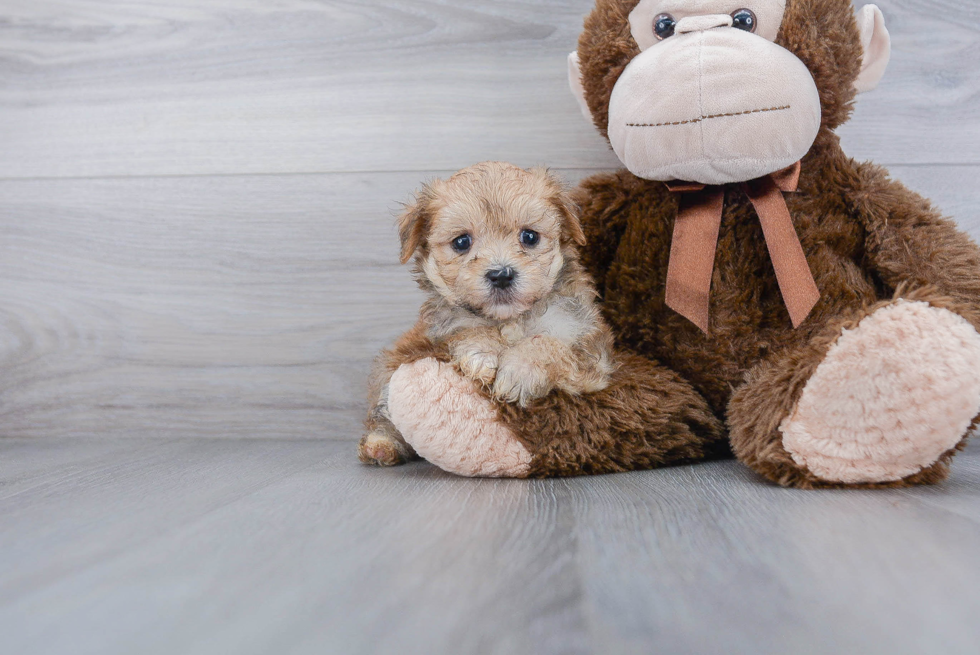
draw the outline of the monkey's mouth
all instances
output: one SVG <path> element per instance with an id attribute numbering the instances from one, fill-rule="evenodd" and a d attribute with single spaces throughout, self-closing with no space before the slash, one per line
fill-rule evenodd
<path id="1" fill-rule="evenodd" d="M 780 106 L 742 111 L 700 116 L 701 117 L 681 121 L 654 123 L 627 123 L 626 127 L 657 127 L 676 126 L 699 123 L 713 119 L 732 117 L 761 113 L 785 111 L 791 109 L 790 105 Z"/>

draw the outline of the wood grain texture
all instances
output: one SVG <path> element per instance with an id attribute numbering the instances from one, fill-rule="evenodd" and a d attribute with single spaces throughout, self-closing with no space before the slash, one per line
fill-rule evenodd
<path id="1" fill-rule="evenodd" d="M 614 164 L 614 157 L 580 114 L 565 82 L 565 56 L 573 47 L 590 0 L 488 3 L 472 1 L 321 2 L 295 0 L 273 3 L 232 0 L 119 3 L 106 0 L 67 7 L 62 2 L 28 0 L 3 5 L 0 38 L 8 54 L 0 62 L 0 76 L 9 81 L 0 91 L 0 140 L 6 144 L 0 159 L 0 177 L 222 174 L 455 169 L 486 158 L 589 167 Z"/>
<path id="2" fill-rule="evenodd" d="M 980 451 L 974 446 L 959 456 L 950 482 L 932 489 L 876 492 L 799 492 L 770 487 L 733 462 L 579 479 L 535 481 L 468 480 L 446 474 L 423 462 L 385 471 L 353 463 L 350 444 L 327 441 L 10 439 L 0 446 L 0 652 L 39 655 L 141 653 L 600 653 L 969 653 L 980 639 L 978 586 Z M 973 509 L 972 514 L 941 508 L 957 503 Z"/>
<path id="3" fill-rule="evenodd" d="M 885 75 L 877 89 L 858 97 L 852 120 L 839 130 L 845 151 L 858 159 L 873 159 L 883 164 L 980 163 L 980 68 L 976 64 L 980 59 L 980 3 L 971 0 L 874 0 L 883 12 L 892 40 L 892 57 Z M 856 8 L 870 2 L 853 0 Z"/>
<path id="4" fill-rule="evenodd" d="M 121 653 L 641 653 L 976 652 L 980 606 L 980 450 L 976 443 L 957 458 L 950 481 L 935 488 L 877 492 L 796 492 L 769 487 L 734 462 L 575 480 L 491 481 L 454 478 L 424 463 L 383 471 L 356 464 L 352 440 L 359 435 L 367 367 L 375 352 L 411 324 L 421 298 L 398 258 L 392 213 L 422 180 L 489 158 L 557 167 L 570 181 L 618 164 L 565 89 L 565 61 L 592 1 L 362 0 L 135 0 L 5 0 L 0 12 L 0 654 Z M 896 50 L 880 89 L 861 97 L 842 138 L 849 155 L 878 160 L 980 238 L 980 71 L 980 6 L 971 0 L 881 0 Z"/>
<path id="5" fill-rule="evenodd" d="M 198 434 L 318 437 L 327 423 L 343 416 L 352 437 L 358 430 L 368 365 L 375 352 L 412 321 L 420 301 L 408 271 L 397 265 L 397 240 L 392 219 L 393 198 L 405 198 L 419 180 L 413 175 L 178 178 L 7 182 L 0 191 L 5 200 L 0 210 L 0 364 L 5 372 L 0 385 L 2 431 L 6 434 Z"/>
<path id="6" fill-rule="evenodd" d="M 423 180 L 446 172 L 423 173 L 7 181 L 0 181 L 0 359 L 0 434 L 7 436 L 171 436 L 312 438 L 325 435 L 327 426 L 342 427 L 345 438 L 357 437 L 364 408 L 365 380 L 374 354 L 413 324 L 421 298 L 406 267 L 398 266 L 393 214 Z M 980 167 L 901 168 L 895 173 L 943 207 L 967 213 L 962 223 L 980 237 L 980 194 L 975 185 Z M 571 171 L 564 175 L 573 183 L 586 171 Z"/>
<path id="7" fill-rule="evenodd" d="M 117 3 L 111 0 L 71 3 L 54 0 L 7 0 L 0 10 L 0 178 L 429 170 L 456 169 L 484 159 L 504 159 L 523 165 L 544 163 L 561 168 L 615 167 L 615 157 L 580 113 L 567 88 L 565 57 L 573 49 L 591 0 L 482 2 L 474 0 L 340 2 L 233 0 Z M 854 119 L 841 131 L 848 153 L 886 163 L 980 163 L 980 6 L 971 0 L 879 0 L 893 35 L 892 65 L 878 90 L 860 98 Z"/>

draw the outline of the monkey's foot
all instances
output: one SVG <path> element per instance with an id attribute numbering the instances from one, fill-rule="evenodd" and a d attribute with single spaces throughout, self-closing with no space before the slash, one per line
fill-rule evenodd
<path id="1" fill-rule="evenodd" d="M 388 408 L 392 421 L 401 434 L 420 456 L 443 469 L 456 474 L 477 477 L 523 477 L 527 475 L 532 456 L 508 428 L 499 423 L 495 408 L 472 381 L 460 376 L 451 365 L 427 358 L 401 367 L 393 374 L 389 386 Z"/>
<path id="2" fill-rule="evenodd" d="M 855 329 L 844 331 L 806 384 L 794 411 L 780 425 L 784 446 L 796 463 L 820 478 L 833 482 L 854 483 L 886 482 L 902 479 L 931 465 L 961 441 L 980 410 L 980 336 L 966 320 L 953 312 L 923 302 L 902 300 L 879 309 L 862 320 Z"/>

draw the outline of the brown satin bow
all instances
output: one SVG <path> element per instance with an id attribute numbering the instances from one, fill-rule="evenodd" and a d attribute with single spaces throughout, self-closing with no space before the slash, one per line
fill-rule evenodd
<path id="1" fill-rule="evenodd" d="M 724 187 L 680 182 L 667 183 L 669 191 L 681 193 L 679 208 L 673 232 L 666 287 L 666 304 L 692 322 L 707 334 L 709 321 L 709 297 L 713 267 L 724 203 Z M 782 193 L 796 191 L 800 173 L 800 162 L 772 174 L 743 183 L 743 187 L 758 214 L 780 289 L 795 329 L 808 315 L 820 297 Z"/>

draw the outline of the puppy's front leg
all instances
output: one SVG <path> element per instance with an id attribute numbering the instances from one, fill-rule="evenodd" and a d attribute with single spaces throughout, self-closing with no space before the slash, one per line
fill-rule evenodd
<path id="1" fill-rule="evenodd" d="M 559 373 L 571 365 L 572 352 L 563 342 L 548 336 L 538 335 L 518 343 L 501 354 L 493 391 L 494 396 L 507 402 L 515 402 L 524 407 L 533 400 L 547 395 L 554 387 Z"/>
<path id="2" fill-rule="evenodd" d="M 492 384 L 496 376 L 499 363 L 499 355 L 504 347 L 497 329 L 479 329 L 464 331 L 453 336 L 450 340 L 449 347 L 452 360 L 459 366 L 465 376 L 484 385 Z"/>

